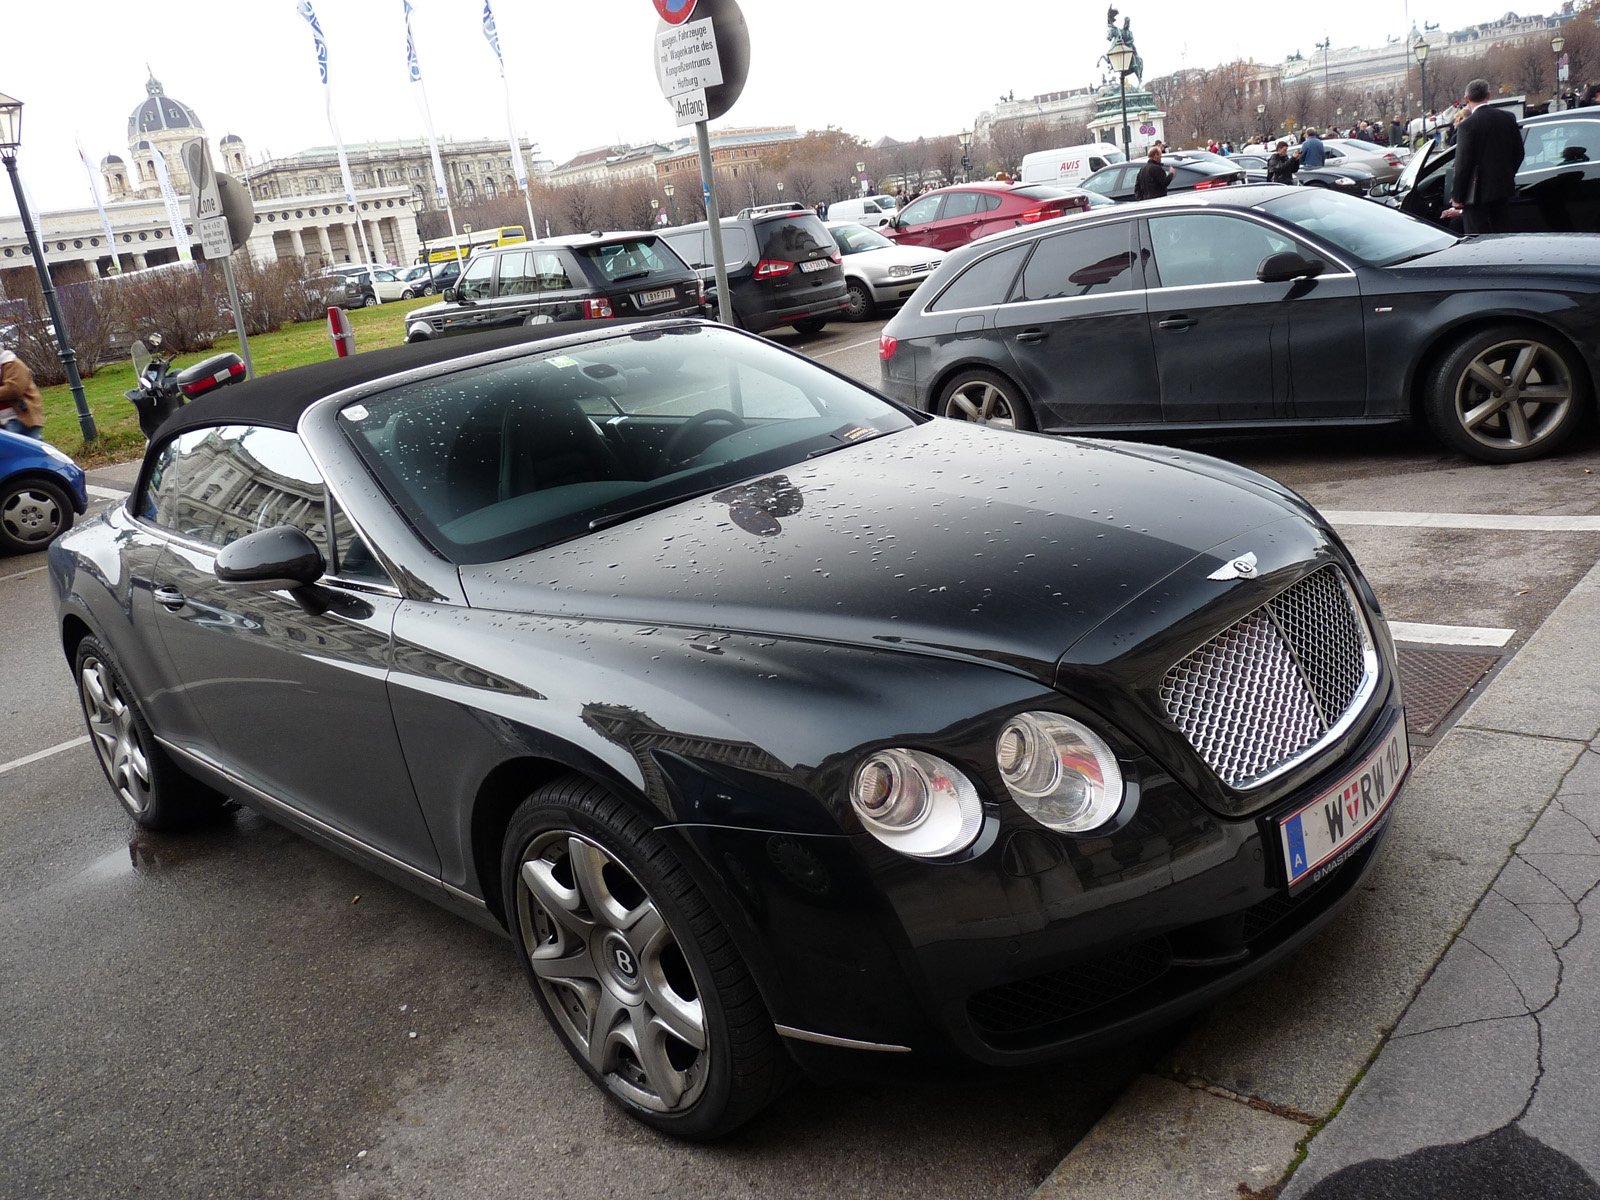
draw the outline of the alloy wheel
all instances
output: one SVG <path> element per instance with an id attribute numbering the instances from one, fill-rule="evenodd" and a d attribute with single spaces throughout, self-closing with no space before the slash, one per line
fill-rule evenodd
<path id="1" fill-rule="evenodd" d="M 1500 342 L 1479 353 L 1459 376 L 1455 391 L 1455 415 L 1465 433 L 1481 445 L 1498 450 L 1516 450 L 1531 446 L 1551 435 L 1566 419 L 1574 400 L 1575 386 L 1567 363 L 1547 346 L 1536 340 L 1520 338 Z"/>
<path id="2" fill-rule="evenodd" d="M 6 498 L 0 510 L 0 524 L 16 543 L 31 547 L 42 547 L 50 542 L 62 528 L 63 513 L 57 500 L 43 489 L 23 486 Z"/>
<path id="3" fill-rule="evenodd" d="M 1012 401 L 1001 387 L 989 380 L 975 379 L 961 385 L 951 392 L 946 401 L 944 414 L 948 417 L 1001 428 L 1015 429 L 1019 427 L 1016 412 Z"/>
<path id="4" fill-rule="evenodd" d="M 92 655 L 83 660 L 80 669 L 80 696 L 94 746 L 103 766 L 124 804 L 137 816 L 149 810 L 152 796 L 152 776 L 148 757 L 135 724 L 133 710 L 121 696 L 110 667 L 101 659 Z"/>
<path id="5" fill-rule="evenodd" d="M 710 1052 L 700 988 L 670 926 L 655 902 L 631 872 L 594 841 L 573 831 L 557 830 L 539 835 L 523 853 L 517 892 L 519 927 L 524 949 L 550 1011 L 579 1053 L 617 1095 L 652 1111 L 670 1113 L 689 1108 L 703 1092 L 709 1076 Z"/>

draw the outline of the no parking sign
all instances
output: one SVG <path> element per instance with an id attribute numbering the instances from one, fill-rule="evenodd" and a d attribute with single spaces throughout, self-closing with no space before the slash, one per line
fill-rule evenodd
<path id="1" fill-rule="evenodd" d="M 661 19 L 670 25 L 681 25 L 693 17 L 696 0 L 652 0 Z"/>

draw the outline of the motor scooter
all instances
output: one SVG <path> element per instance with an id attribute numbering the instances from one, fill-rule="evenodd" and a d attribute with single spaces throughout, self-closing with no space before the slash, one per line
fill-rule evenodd
<path id="1" fill-rule="evenodd" d="M 143 340 L 135 340 L 131 349 L 132 360 L 139 386 L 123 394 L 137 409 L 140 427 L 148 442 L 166 419 L 186 402 L 221 387 L 242 381 L 246 374 L 244 364 L 237 354 L 229 352 L 214 355 L 179 371 L 173 371 L 174 355 L 161 356 L 151 350 L 159 350 L 162 340 L 159 334 L 151 334 L 148 348 Z"/>

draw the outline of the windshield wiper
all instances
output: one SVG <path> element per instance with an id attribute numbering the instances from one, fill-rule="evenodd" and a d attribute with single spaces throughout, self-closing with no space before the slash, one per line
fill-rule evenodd
<path id="1" fill-rule="evenodd" d="M 879 430 L 873 429 L 870 434 L 847 439 L 839 439 L 837 444 L 822 447 L 809 453 L 805 456 L 807 460 L 813 459 L 853 445 L 857 445 L 876 439 L 895 431 L 889 430 Z"/>
<path id="2" fill-rule="evenodd" d="M 588 523 L 588 529 L 592 532 L 659 511 L 687 500 L 703 497 L 719 489 L 722 485 L 715 485 L 698 491 L 677 494 L 621 511 L 596 517 Z"/>

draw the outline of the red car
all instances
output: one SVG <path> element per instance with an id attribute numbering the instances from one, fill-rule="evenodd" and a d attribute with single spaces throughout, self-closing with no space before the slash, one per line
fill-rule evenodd
<path id="1" fill-rule="evenodd" d="M 901 210 L 880 232 L 898 243 L 950 250 L 987 235 L 1031 223 L 1055 218 L 1103 204 L 1105 199 L 1078 189 L 1051 184 L 1014 185 L 1001 182 L 977 182 L 952 186 L 928 192 Z"/>

